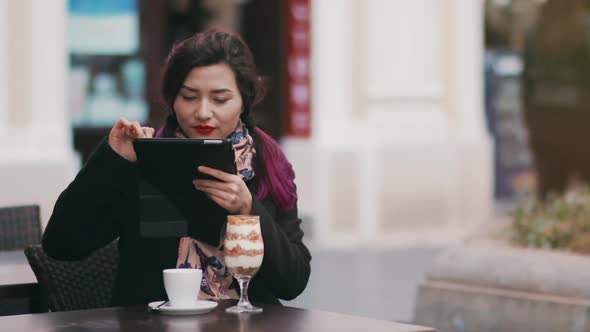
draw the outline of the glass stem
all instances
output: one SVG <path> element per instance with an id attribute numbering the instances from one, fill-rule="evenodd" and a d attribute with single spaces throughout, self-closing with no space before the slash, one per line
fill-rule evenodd
<path id="1" fill-rule="evenodd" d="M 240 293 L 240 298 L 238 303 L 237 306 L 242 307 L 250 307 L 251 305 L 249 301 L 248 294 L 248 288 L 250 280 L 250 277 L 241 277 L 237 279 L 240 287 L 241 292 Z"/>

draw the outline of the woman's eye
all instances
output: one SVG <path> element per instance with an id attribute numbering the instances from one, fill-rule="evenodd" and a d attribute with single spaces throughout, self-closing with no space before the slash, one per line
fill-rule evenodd
<path id="1" fill-rule="evenodd" d="M 182 95 L 182 98 L 185 100 L 190 101 L 196 99 L 196 97 L 194 96 L 190 96 Z"/>
<path id="2" fill-rule="evenodd" d="M 225 103 L 228 99 L 216 98 L 213 100 L 217 103 L 221 104 Z"/>

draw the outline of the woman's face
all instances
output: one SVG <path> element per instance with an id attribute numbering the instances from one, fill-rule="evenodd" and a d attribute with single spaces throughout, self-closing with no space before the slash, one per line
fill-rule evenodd
<path id="1" fill-rule="evenodd" d="M 243 101 L 237 85 L 235 76 L 230 66 L 226 64 L 216 64 L 214 65 L 193 68 L 187 76 L 174 102 L 174 110 L 180 127 L 185 135 L 190 138 L 224 138 L 230 135 L 237 127 L 242 109 Z"/>

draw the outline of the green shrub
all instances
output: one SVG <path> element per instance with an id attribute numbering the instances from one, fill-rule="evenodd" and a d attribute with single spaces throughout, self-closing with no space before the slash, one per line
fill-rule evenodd
<path id="1" fill-rule="evenodd" d="M 544 200 L 540 200 L 533 196 L 526 197 L 522 200 L 520 205 L 513 213 L 513 220 L 511 225 L 510 234 L 512 241 L 520 245 L 532 247 L 563 249 L 583 253 L 590 253 L 590 190 L 587 186 L 561 195 L 550 195 Z"/>

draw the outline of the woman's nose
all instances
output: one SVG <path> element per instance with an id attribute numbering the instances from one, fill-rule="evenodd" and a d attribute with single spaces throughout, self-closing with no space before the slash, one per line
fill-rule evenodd
<path id="1" fill-rule="evenodd" d="M 195 114 L 198 119 L 208 119 L 212 116 L 212 112 L 211 105 L 206 99 L 202 100 L 196 111 L 196 114 Z"/>

